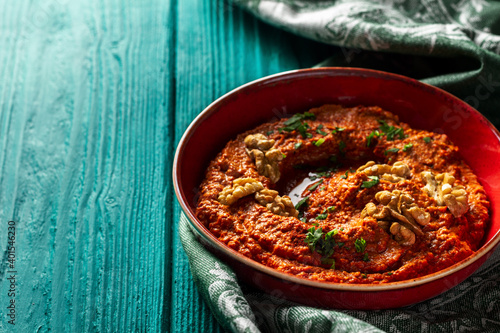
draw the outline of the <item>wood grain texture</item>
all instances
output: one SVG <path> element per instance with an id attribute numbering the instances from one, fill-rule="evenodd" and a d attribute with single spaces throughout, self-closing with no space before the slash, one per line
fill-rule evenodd
<path id="1" fill-rule="evenodd" d="M 0 154 L 0 332 L 161 332 L 222 332 L 196 289 L 176 230 L 180 209 L 172 190 L 171 170 L 175 147 L 186 127 L 210 102 L 233 88 L 257 78 L 280 71 L 310 66 L 328 56 L 331 48 L 298 38 L 262 23 L 240 10 L 221 1 L 178 0 L 105 0 L 77 1 L 59 0 L 37 1 L 20 0 L 0 3 Z M 7 324 L 6 307 L 9 301 L 6 267 L 7 223 L 10 219 L 16 221 L 16 326 Z"/>

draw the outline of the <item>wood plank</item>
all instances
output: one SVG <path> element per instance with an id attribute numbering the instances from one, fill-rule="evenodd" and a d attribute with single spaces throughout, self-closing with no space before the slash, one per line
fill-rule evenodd
<path id="1" fill-rule="evenodd" d="M 311 66 L 323 60 L 330 55 L 331 47 L 303 39 L 264 24 L 238 8 L 221 1 L 186 0 L 178 2 L 178 15 L 176 45 L 176 87 L 175 142 L 178 142 L 184 131 L 192 120 L 209 104 L 218 97 L 238 86 L 261 77 L 282 71 Z M 170 332 L 219 332 L 223 329 L 215 322 L 208 308 L 197 291 L 190 273 L 186 255 L 182 249 L 175 224 L 178 220 L 180 208 L 176 201 L 174 206 L 173 271 L 174 280 L 172 286 L 173 299 Z"/>
<path id="2" fill-rule="evenodd" d="M 170 110 L 173 78 L 168 68 L 169 49 L 172 44 L 170 32 L 176 28 L 169 22 L 170 1 L 160 0 L 148 2 L 111 0 L 78 2 L 59 0 L 36 2 L 20 1 L 3 3 L 0 13 L 0 71 L 5 79 L 0 84 L 0 219 L 3 236 L 6 222 L 11 219 L 17 221 L 16 266 L 18 274 L 16 302 L 17 318 L 15 331 L 160 331 L 164 301 L 170 302 L 164 285 L 167 268 L 166 210 L 165 201 L 171 187 L 168 154 L 172 149 L 172 114 Z M 1 331 L 9 330 L 3 306 L 8 301 L 5 280 L 0 285 Z M 0 239 L 2 254 L 6 246 L 6 236 Z"/>
<path id="3" fill-rule="evenodd" d="M 252 80 L 275 72 L 309 66 L 322 59 L 329 49 L 265 25 L 244 12 L 221 1 L 185 0 L 154 0 L 149 2 L 109 0 L 78 2 L 55 0 L 40 2 L 21 0 L 0 3 L 0 73 L 4 79 L 0 82 L 0 234 L 5 234 L 7 220 L 16 220 L 17 319 L 14 331 L 171 331 L 222 332 L 196 290 L 177 233 L 177 223 L 180 212 L 172 191 L 171 171 L 175 145 L 191 120 L 214 99 L 233 88 Z M 0 267 L 0 304 L 7 304 L 6 260 Z M 0 308 L 0 331 L 10 330 L 4 308 Z M 6 256 L 7 237 L 0 238 L 0 255 Z"/>

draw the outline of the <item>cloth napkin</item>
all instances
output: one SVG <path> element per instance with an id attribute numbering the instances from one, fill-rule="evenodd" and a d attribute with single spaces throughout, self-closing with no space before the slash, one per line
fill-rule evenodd
<path id="1" fill-rule="evenodd" d="M 495 126 L 500 127 L 500 2 L 481 0 L 377 0 L 348 0 L 342 1 L 324 0 L 233 0 L 234 3 L 246 9 L 268 23 L 305 37 L 329 44 L 340 46 L 340 51 L 319 66 L 345 66 L 378 69 L 409 76 L 444 89 L 465 101 L 488 117 Z"/>
<path id="2" fill-rule="evenodd" d="M 370 311 L 332 310 L 318 309 L 293 303 L 250 288 L 239 283 L 232 269 L 214 256 L 198 242 L 185 215 L 181 214 L 179 229 L 181 242 L 188 257 L 192 275 L 198 289 L 220 324 L 229 332 L 267 332 L 278 333 L 307 332 L 319 333 L 324 332 L 351 332 L 355 333 L 404 332 L 500 332 L 500 247 L 476 273 L 454 288 L 427 301 L 399 309 Z"/>
<path id="3" fill-rule="evenodd" d="M 338 1 L 328 0 L 232 0 L 238 5 L 246 9 L 268 23 L 305 37 L 338 46 L 338 52 L 319 66 L 344 66 L 380 69 L 413 77 L 442 88 L 461 98 L 487 116 L 495 126 L 500 127 L 500 3 L 478 0 L 469 1 L 423 0 Z M 273 297 L 240 284 L 231 269 L 205 249 L 196 239 L 185 216 L 181 215 L 179 227 L 181 241 L 187 254 L 195 283 L 220 324 L 228 331 L 243 332 L 500 332 L 500 249 L 474 274 L 456 287 L 430 300 L 401 309 L 370 311 L 325 310 L 304 306 Z"/>

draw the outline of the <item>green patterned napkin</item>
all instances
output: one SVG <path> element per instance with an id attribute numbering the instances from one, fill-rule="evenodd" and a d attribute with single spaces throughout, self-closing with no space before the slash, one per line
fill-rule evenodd
<path id="1" fill-rule="evenodd" d="M 305 37 L 329 44 L 340 46 L 340 51 L 322 65 L 359 67 L 379 69 L 410 76 L 444 89 L 462 99 L 487 116 L 495 126 L 500 127 L 500 2 L 480 0 L 380 0 L 376 1 L 356 0 L 336 1 L 330 0 L 232 0 L 237 4 L 246 9 L 268 23 Z M 457 119 L 449 121 L 462 121 Z"/>
<path id="2" fill-rule="evenodd" d="M 239 284 L 232 270 L 203 247 L 197 240 L 190 228 L 188 219 L 181 213 L 179 228 L 181 241 L 189 259 L 192 274 L 200 292 L 220 324 L 227 330 L 233 332 L 270 332 L 274 333 L 311 332 L 315 333 L 324 332 L 417 332 L 500 332 L 500 249 L 472 276 L 456 287 L 433 299 L 411 306 L 394 310 L 363 311 L 331 310 L 318 309 L 292 303 L 249 288 Z"/>
<path id="3" fill-rule="evenodd" d="M 466 1 L 428 0 L 420 1 L 408 0 L 350 1 L 316 0 L 232 0 L 237 4 L 269 23 L 308 38 L 339 46 L 341 50 L 321 65 L 364 67 L 385 70 L 410 76 L 440 87 L 456 95 L 486 115 L 496 126 L 500 126 L 500 14 L 500 3 L 481 0 Z M 451 290 L 430 300 L 408 307 L 394 310 L 362 311 L 324 310 L 294 304 L 248 288 L 239 284 L 230 268 L 216 258 L 199 244 L 190 229 L 186 217 L 182 214 L 179 227 L 181 240 L 188 257 L 194 279 L 202 295 L 223 327 L 232 332 L 353 332 L 412 332 L 500 332 L 500 249 L 496 252 L 478 272 Z M 458 127 L 465 119 L 449 118 L 442 121 L 454 121 Z"/>

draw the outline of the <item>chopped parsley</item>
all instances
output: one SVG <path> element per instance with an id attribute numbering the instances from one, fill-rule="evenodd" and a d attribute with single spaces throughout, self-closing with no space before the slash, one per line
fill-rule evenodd
<path id="1" fill-rule="evenodd" d="M 393 127 L 395 126 L 389 126 L 386 121 L 382 120 L 379 120 L 380 125 L 381 123 L 380 130 L 386 135 L 387 139 L 387 140 L 392 141 L 398 135 L 400 139 L 404 139 L 405 137 L 403 128 Z"/>
<path id="2" fill-rule="evenodd" d="M 274 133 L 274 130 L 271 130 L 266 133 L 267 135 L 268 136 Z"/>
<path id="3" fill-rule="evenodd" d="M 321 186 L 319 189 L 319 191 L 323 191 L 327 188 L 325 186 Z"/>
<path id="4" fill-rule="evenodd" d="M 296 144 L 295 142 L 294 149 L 297 150 L 301 147 L 303 143 L 301 142 L 297 142 Z"/>
<path id="5" fill-rule="evenodd" d="M 309 187 L 308 190 L 312 192 L 313 191 L 321 184 L 322 184 L 324 180 L 322 179 L 320 179 L 320 180 Z"/>
<path id="6" fill-rule="evenodd" d="M 347 179 L 348 175 L 348 171 L 346 171 L 345 174 L 340 176 L 340 178 L 345 179 Z"/>
<path id="7" fill-rule="evenodd" d="M 299 121 L 305 120 L 308 119 L 314 120 L 316 118 L 315 114 L 314 114 L 310 112 L 304 112 L 303 114 L 299 113 L 295 114 L 284 122 L 285 125 L 291 125 Z"/>
<path id="8" fill-rule="evenodd" d="M 409 150 L 413 147 L 413 144 L 411 143 L 404 145 L 403 150 L 403 152 L 405 152 Z"/>
<path id="9" fill-rule="evenodd" d="M 424 137 L 423 139 L 425 143 L 429 143 L 433 140 L 429 137 Z"/>
<path id="10" fill-rule="evenodd" d="M 327 218 L 328 214 L 329 213 L 323 213 L 319 214 L 316 218 L 316 220 L 325 220 Z"/>
<path id="11" fill-rule="evenodd" d="M 316 175 L 318 177 L 329 177 L 331 175 L 331 171 L 327 170 L 329 171 L 325 171 L 317 172 Z"/>
<path id="12" fill-rule="evenodd" d="M 368 253 L 364 253 L 363 260 L 363 261 L 368 262 L 369 260 L 369 258 Z"/>
<path id="13" fill-rule="evenodd" d="M 387 157 L 388 153 L 397 153 L 399 150 L 399 148 L 389 148 L 391 149 L 387 149 L 384 153 Z"/>
<path id="14" fill-rule="evenodd" d="M 320 134 L 324 136 L 329 134 L 321 129 L 323 129 L 323 125 L 321 124 L 317 127 L 316 131 L 319 135 Z"/>
<path id="15" fill-rule="evenodd" d="M 338 233 L 338 229 L 334 229 L 326 233 L 323 244 L 322 243 L 322 248 L 320 253 L 322 253 L 324 257 L 329 257 L 333 254 L 334 250 L 334 246 L 336 245 L 335 239 L 332 237 L 334 236 Z"/>
<path id="16" fill-rule="evenodd" d="M 305 239 L 304 242 L 307 243 L 312 252 L 316 250 L 316 246 L 319 240 L 322 239 L 323 233 L 323 232 L 322 228 L 315 229 L 314 226 L 309 229 Z"/>
<path id="17" fill-rule="evenodd" d="M 328 207 L 327 207 L 326 211 L 328 212 L 332 212 L 337 208 L 334 206 L 330 206 Z"/>
<path id="18" fill-rule="evenodd" d="M 291 132 L 295 130 L 299 132 L 302 136 L 303 137 L 309 137 L 310 133 L 307 133 L 307 129 L 311 127 L 303 120 L 310 119 L 315 119 L 315 115 L 314 114 L 309 112 L 306 112 L 302 114 L 296 114 L 294 115 L 290 118 L 285 121 L 284 122 L 285 127 L 277 129 L 281 132 L 280 133 L 283 131 Z"/>
<path id="19" fill-rule="evenodd" d="M 324 234 L 322 228 L 315 229 L 316 228 L 312 227 L 308 231 L 305 238 L 304 242 L 308 245 L 311 251 L 316 252 L 323 255 L 321 259 L 322 263 L 330 265 L 333 270 L 335 266 L 335 261 L 333 258 L 329 258 L 334 254 L 334 248 L 337 244 L 334 238 L 334 236 L 338 233 L 338 229 L 334 229 Z"/>
<path id="20" fill-rule="evenodd" d="M 332 130 L 332 134 L 338 134 L 336 133 L 341 132 L 345 130 L 345 128 L 337 127 L 336 126 L 334 130 Z"/>
<path id="21" fill-rule="evenodd" d="M 394 273 L 390 272 L 385 273 L 390 276 L 390 275 L 394 275 L 392 274 Z"/>
<path id="22" fill-rule="evenodd" d="M 318 140 L 314 142 L 314 145 L 318 147 L 322 145 L 325 141 L 325 139 L 323 138 L 322 138 L 318 139 Z"/>
<path id="23" fill-rule="evenodd" d="M 283 159 L 287 157 L 287 155 L 283 153 L 282 154 Z"/>
<path id="24" fill-rule="evenodd" d="M 366 245 L 366 241 L 362 238 L 357 238 L 354 243 L 356 251 L 356 252 L 360 253 L 365 251 Z"/>
<path id="25" fill-rule="evenodd" d="M 371 143 L 371 140 L 375 137 L 377 137 L 381 136 L 380 132 L 377 130 L 373 131 L 367 136 L 367 147 L 370 147 Z"/>
<path id="26" fill-rule="evenodd" d="M 332 212 L 337 208 L 334 206 L 330 206 L 323 210 L 324 211 L 315 218 L 318 220 L 324 220 L 328 217 L 328 213 Z M 338 231 L 335 233 L 336 234 Z"/>
<path id="27" fill-rule="evenodd" d="M 298 210 L 303 206 L 307 206 L 308 202 L 309 196 L 307 196 L 302 199 L 295 205 L 295 209 Z"/>
<path id="28" fill-rule="evenodd" d="M 367 177 L 371 180 L 367 181 L 363 181 L 361 187 L 362 188 L 370 188 L 378 184 L 379 183 L 379 179 L 378 176 L 369 176 Z"/>

